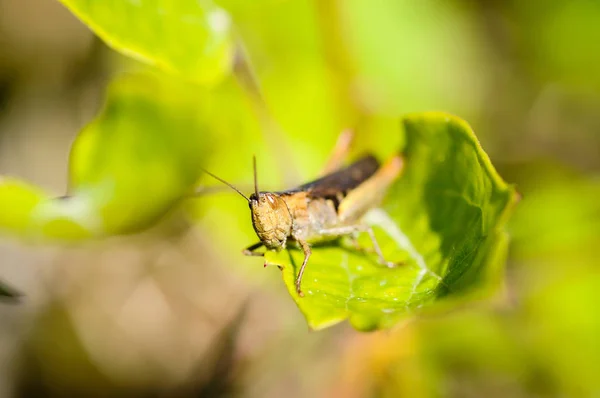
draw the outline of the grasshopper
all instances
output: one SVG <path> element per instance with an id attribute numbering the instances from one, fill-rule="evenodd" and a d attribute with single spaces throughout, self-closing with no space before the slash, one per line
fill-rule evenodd
<path id="1" fill-rule="evenodd" d="M 304 296 L 301 287 L 302 278 L 311 254 L 311 244 L 334 240 L 344 236 L 355 237 L 356 233 L 367 232 L 380 262 L 392 268 L 395 264 L 386 261 L 377 242 L 372 228 L 362 221 L 364 215 L 379 204 L 389 187 L 402 172 L 403 162 L 401 155 L 395 155 L 381 166 L 373 155 L 366 155 L 345 168 L 338 168 L 339 159 L 349 144 L 349 133 L 340 136 L 333 158 L 326 169 L 338 169 L 316 180 L 289 190 L 276 192 L 259 191 L 258 187 L 256 167 L 256 158 L 253 159 L 254 179 L 254 192 L 248 197 L 233 185 L 205 170 L 211 176 L 229 186 L 248 201 L 251 213 L 253 227 L 260 241 L 244 249 L 243 254 L 249 256 L 264 256 L 264 252 L 255 251 L 263 246 L 268 250 L 279 251 L 286 248 L 288 241 L 294 241 L 299 245 L 305 255 L 295 281 L 295 288 L 300 297 Z"/>

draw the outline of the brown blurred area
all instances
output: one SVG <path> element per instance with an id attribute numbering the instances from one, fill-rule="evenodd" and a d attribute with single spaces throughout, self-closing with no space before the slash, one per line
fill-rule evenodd
<path id="1" fill-rule="evenodd" d="M 291 300 L 284 300 L 284 288 L 263 293 L 226 269 L 202 233 L 188 224 L 180 215 L 174 215 L 151 231 L 136 236 L 116 238 L 74 248 L 32 247 L 7 238 L 0 242 L 0 275 L 25 294 L 18 304 L 0 303 L 0 397 L 64 396 L 171 396 L 192 397 L 233 395 L 246 377 L 245 396 L 281 396 L 292 387 L 298 396 L 309 396 L 311 383 L 304 383 L 305 376 L 294 369 L 279 368 L 276 364 L 292 358 L 299 367 L 308 365 L 309 352 L 315 353 L 334 342 L 332 336 L 312 334 L 298 342 L 294 336 L 303 336 L 307 329 Z M 117 56 L 58 2 L 46 0 L 1 1 L 0 6 L 0 169 L 2 174 L 26 179 L 58 194 L 65 192 L 69 147 L 76 134 L 98 111 Z"/>
<path id="2" fill-rule="evenodd" d="M 0 240 L 0 276 L 25 294 L 18 303 L 0 303 L 0 397 L 36 397 L 115 396 L 148 397 L 296 397 L 325 396 L 346 397 L 379 396 L 370 389 L 371 376 L 385 378 L 386 353 L 394 347 L 407 373 L 403 396 L 422 396 L 417 349 L 412 346 L 417 329 L 399 327 L 392 343 L 385 332 L 361 335 L 344 324 L 318 333 L 308 332 L 304 320 L 286 292 L 276 269 L 263 272 L 258 262 L 248 263 L 249 272 L 257 272 L 252 279 L 224 264 L 231 258 L 218 255 L 210 240 L 210 233 L 176 212 L 150 230 L 134 236 L 118 237 L 77 247 L 30 246 L 5 237 Z M 521 7 L 515 2 L 453 0 L 451 11 L 468 19 L 470 44 L 477 47 L 476 61 L 469 65 L 478 87 L 456 87 L 431 101 L 431 108 L 447 106 L 471 123 L 501 174 L 527 197 L 556 175 L 596 179 L 600 170 L 600 68 L 593 57 L 582 53 L 577 37 L 588 37 L 586 31 L 574 33 L 572 54 L 563 55 L 584 69 L 574 68 L 538 42 L 542 24 L 551 23 L 535 14 L 542 3 Z M 96 115 L 113 72 L 126 62 L 103 44 L 60 3 L 50 0 L 0 0 L 0 174 L 19 176 L 60 195 L 65 192 L 69 147 L 77 132 Z M 509 261 L 508 289 L 518 302 L 524 282 L 535 278 L 530 269 L 544 269 L 528 243 L 539 231 L 518 229 Z M 406 89 L 409 104 L 400 109 L 413 112 L 410 87 Z M 257 37 L 249 37 L 249 48 L 259 48 Z M 427 92 L 416 99 L 429 106 Z M 559 27 L 562 11 L 556 11 L 554 23 Z M 545 33 L 549 42 L 559 30 Z M 557 53 L 568 46 L 558 43 Z M 443 85 L 430 92 L 449 88 Z M 286 1 L 268 3 L 275 6 Z"/>

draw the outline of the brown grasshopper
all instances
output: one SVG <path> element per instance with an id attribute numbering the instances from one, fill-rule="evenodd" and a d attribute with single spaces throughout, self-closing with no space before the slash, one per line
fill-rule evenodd
<path id="1" fill-rule="evenodd" d="M 260 241 L 243 250 L 243 254 L 250 256 L 264 256 L 264 253 L 255 251 L 262 246 L 269 250 L 284 250 L 288 241 L 296 241 L 303 251 L 304 258 L 296 279 L 295 284 L 298 295 L 302 297 L 301 283 L 306 266 L 311 255 L 311 244 L 332 240 L 345 236 L 353 236 L 361 231 L 368 233 L 380 262 L 390 267 L 396 265 L 386 261 L 381 251 L 371 227 L 364 223 L 362 219 L 366 212 L 379 204 L 389 187 L 401 173 L 403 161 L 400 155 L 393 156 L 381 166 L 374 156 L 366 155 L 347 167 L 331 173 L 293 189 L 279 192 L 261 192 L 258 188 L 255 157 L 253 162 L 254 170 L 254 192 L 248 197 L 231 184 L 207 171 L 208 174 L 232 188 L 248 201 L 251 212 L 253 227 Z M 337 145 L 347 145 L 348 138 L 343 135 Z M 330 162 L 329 168 L 335 168 L 338 162 Z M 339 158 L 343 151 L 338 149 L 335 153 Z"/>

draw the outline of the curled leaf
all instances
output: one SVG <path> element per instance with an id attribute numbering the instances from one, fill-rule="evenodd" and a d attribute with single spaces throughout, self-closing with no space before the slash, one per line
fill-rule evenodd
<path id="1" fill-rule="evenodd" d="M 375 255 L 356 250 L 343 244 L 315 247 L 303 279 L 304 298 L 299 298 L 295 292 L 294 281 L 303 257 L 300 250 L 267 254 L 267 261 L 284 266 L 283 277 L 290 293 L 305 316 L 311 328 L 320 329 L 348 318 L 355 328 L 365 330 L 389 327 L 410 312 L 444 297 L 455 297 L 486 288 L 498 282 L 507 241 L 503 229 L 508 213 L 516 199 L 515 191 L 499 177 L 469 126 L 459 118 L 439 113 L 425 113 L 408 116 L 403 121 L 406 137 L 405 157 L 406 163 L 404 175 L 391 187 L 382 206 L 367 214 L 366 221 L 374 227 L 378 241 L 387 260 L 403 263 L 394 269 L 379 265 Z M 362 245 L 369 248 L 369 241 L 365 240 Z"/>

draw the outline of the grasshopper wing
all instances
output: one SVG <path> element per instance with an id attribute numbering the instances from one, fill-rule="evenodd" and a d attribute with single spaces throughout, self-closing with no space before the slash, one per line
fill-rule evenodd
<path id="1" fill-rule="evenodd" d="M 319 198 L 332 199 L 337 206 L 342 199 L 351 191 L 375 174 L 379 167 L 379 163 L 373 155 L 366 155 L 347 167 L 338 171 L 302 185 L 296 188 L 281 193 L 288 194 L 298 192 L 306 192 L 310 198 Z"/>

